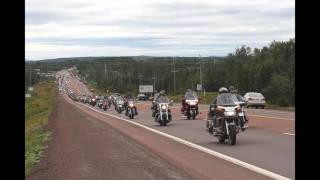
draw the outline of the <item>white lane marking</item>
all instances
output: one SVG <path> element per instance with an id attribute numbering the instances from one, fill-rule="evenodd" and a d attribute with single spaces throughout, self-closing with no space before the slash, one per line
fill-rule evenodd
<path id="1" fill-rule="evenodd" d="M 287 120 L 291 120 L 292 121 L 296 119 L 286 118 L 281 118 L 269 116 L 264 116 L 256 115 L 252 115 L 248 114 L 249 118 L 250 116 L 261 117 L 267 118 L 278 119 Z"/>
<path id="2" fill-rule="evenodd" d="M 96 109 L 81 103 L 76 102 L 76 104 L 78 104 L 86 107 L 92 109 L 92 110 L 97 112 L 103 114 L 122 120 L 135 125 L 141 127 L 150 131 L 158 134 L 171 139 L 175 141 L 186 145 L 193 148 L 209 154 L 220 158 L 248 169 L 253 171 L 264 175 L 274 179 L 283 180 L 290 180 L 290 178 L 285 177 L 267 170 L 261 168 L 242 161 L 223 154 L 218 152 L 198 145 L 193 143 L 162 132 L 145 126 L 135 122 L 125 119 L 103 112 L 96 110 Z"/>
<path id="3" fill-rule="evenodd" d="M 288 135 L 295 136 L 295 134 L 289 133 L 284 133 L 282 134 Z"/>

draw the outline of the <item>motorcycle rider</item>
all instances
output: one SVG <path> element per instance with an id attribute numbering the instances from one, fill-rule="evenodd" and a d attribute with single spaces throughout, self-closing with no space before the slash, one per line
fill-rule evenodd
<path id="1" fill-rule="evenodd" d="M 214 111 L 210 110 L 209 110 L 208 114 L 208 118 L 212 118 L 212 120 L 210 124 L 209 125 L 209 121 L 207 121 L 207 125 L 209 133 L 213 134 L 211 133 L 213 133 L 213 129 L 217 129 L 216 124 L 216 116 Z M 224 93 L 228 93 L 228 89 L 224 87 L 220 87 L 222 88 L 219 88 L 219 95 L 218 94 L 217 98 L 215 98 L 211 104 L 211 105 L 215 105 L 219 96 L 222 94 Z"/>
<path id="2" fill-rule="evenodd" d="M 243 97 L 239 94 L 237 89 L 234 88 L 234 86 L 229 86 L 229 92 L 232 94 L 236 95 L 236 96 L 238 100 L 238 101 L 243 102 L 244 102 L 244 101 Z"/>
<path id="3" fill-rule="evenodd" d="M 153 118 L 155 116 L 156 104 L 155 102 L 158 97 L 158 96 L 161 94 L 157 92 L 159 91 L 155 90 L 154 95 L 153 101 L 152 102 L 151 110 L 153 111 L 152 116 Z"/>
<path id="4" fill-rule="evenodd" d="M 166 96 L 165 91 L 166 90 L 161 90 L 158 96 L 156 97 L 155 102 L 158 102 L 159 99 L 162 98 L 166 99 L 167 102 L 169 102 L 169 98 Z M 154 103 L 152 108 L 154 111 L 152 113 L 152 117 L 155 117 L 155 115 L 157 112 L 156 113 L 157 105 L 158 104 Z"/>
<path id="5" fill-rule="evenodd" d="M 192 90 L 191 89 L 187 89 L 185 94 L 182 98 L 182 103 L 181 112 L 183 113 L 184 112 L 187 105 L 186 100 L 186 99 L 187 94 L 192 93 Z"/>
<path id="6" fill-rule="evenodd" d="M 124 97 L 125 99 L 125 104 L 124 105 L 126 109 L 126 115 L 128 112 L 128 107 L 127 109 L 128 105 L 128 101 L 131 100 L 133 101 L 134 99 L 134 97 L 133 97 L 131 92 L 129 90 L 129 93 Z M 135 115 L 138 115 L 137 109 L 134 105 L 135 113 Z"/>
<path id="7" fill-rule="evenodd" d="M 161 90 L 158 96 L 157 96 L 155 101 L 156 101 L 157 103 L 160 98 L 166 98 L 169 102 L 169 100 L 165 93 L 166 93 L 165 90 Z"/>

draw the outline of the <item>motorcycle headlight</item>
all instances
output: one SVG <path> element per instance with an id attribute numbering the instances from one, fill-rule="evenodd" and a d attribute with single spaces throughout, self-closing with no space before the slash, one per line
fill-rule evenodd
<path id="1" fill-rule="evenodd" d="M 235 116 L 236 114 L 236 112 L 234 111 L 225 111 L 224 114 L 226 116 Z"/>
<path id="2" fill-rule="evenodd" d="M 190 105 L 196 105 L 197 103 L 197 101 L 195 100 L 191 101 L 190 100 Z"/>
<path id="3" fill-rule="evenodd" d="M 132 107 L 133 107 L 133 103 L 129 103 L 129 106 Z"/>
<path id="4" fill-rule="evenodd" d="M 162 105 L 161 108 L 162 109 L 164 110 L 168 108 L 167 107 L 166 105 Z"/>

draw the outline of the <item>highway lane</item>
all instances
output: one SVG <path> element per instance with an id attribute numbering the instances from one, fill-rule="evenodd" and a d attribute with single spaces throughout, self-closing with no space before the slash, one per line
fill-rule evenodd
<path id="1" fill-rule="evenodd" d="M 173 116 L 174 120 L 166 127 L 161 127 L 155 122 L 151 116 L 151 111 L 146 108 L 139 108 L 139 115 L 133 121 L 146 126 L 189 141 L 204 147 L 211 149 L 238 159 L 265 169 L 284 176 L 294 179 L 295 167 L 295 147 L 294 136 L 288 136 L 281 133 L 255 128 L 249 128 L 246 132 L 238 134 L 237 143 L 235 146 L 230 146 L 226 144 L 220 144 L 217 139 L 210 135 L 205 130 L 205 121 L 191 120 L 187 120 L 178 113 L 179 106 L 176 106 L 177 111 L 173 111 Z M 119 114 L 115 112 L 112 105 L 112 109 L 107 112 L 120 117 L 126 118 L 123 114 Z M 259 110 L 260 111 L 265 111 L 268 113 L 273 112 L 269 110 Z M 291 113 L 283 113 L 290 118 Z M 150 109 L 150 102 L 145 105 Z M 256 109 L 249 109 L 253 112 Z M 279 118 L 278 122 L 283 122 Z M 140 105 L 145 103 L 136 103 Z"/>
<path id="2" fill-rule="evenodd" d="M 173 120 L 165 127 L 159 126 L 151 116 L 151 111 L 141 110 L 140 108 L 139 115 L 134 119 L 132 121 L 174 136 L 194 143 L 201 146 L 208 148 L 257 166 L 278 174 L 294 179 L 295 169 L 295 143 L 294 136 L 290 136 L 270 131 L 252 128 L 242 133 L 239 133 L 237 137 L 237 143 L 234 147 L 227 144 L 220 144 L 216 138 L 208 133 L 205 129 L 205 121 L 189 120 L 179 114 L 173 113 Z M 112 108 L 106 112 L 113 115 L 128 119 L 123 113 L 119 114 L 114 110 L 112 105 Z"/>

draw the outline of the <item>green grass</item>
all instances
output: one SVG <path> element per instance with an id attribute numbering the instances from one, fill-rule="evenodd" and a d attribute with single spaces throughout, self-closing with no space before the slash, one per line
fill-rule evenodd
<path id="1" fill-rule="evenodd" d="M 199 103 L 202 104 L 210 104 L 213 100 L 218 94 L 218 92 L 206 92 L 205 96 L 199 94 L 199 100 L 200 98 Z M 175 103 L 180 103 L 181 101 L 182 96 L 184 96 L 184 94 L 179 94 L 181 95 L 169 95 L 169 99 L 174 100 Z"/>
<path id="2" fill-rule="evenodd" d="M 34 86 L 34 91 L 31 98 L 26 98 L 25 103 L 25 174 L 27 177 L 30 173 L 32 168 L 35 163 L 39 162 L 43 149 L 45 148 L 44 143 L 50 137 L 50 132 L 44 130 L 44 128 L 48 122 L 48 117 L 53 107 L 55 99 L 55 84 L 52 82 L 47 82 L 39 84 Z"/>

